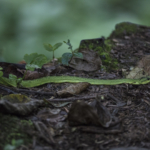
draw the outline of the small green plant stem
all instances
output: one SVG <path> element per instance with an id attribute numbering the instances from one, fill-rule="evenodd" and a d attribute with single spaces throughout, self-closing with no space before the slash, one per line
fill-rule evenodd
<path id="1" fill-rule="evenodd" d="M 22 80 L 24 80 L 24 79 L 26 75 L 28 70 L 27 69 L 23 76 Z"/>
<path id="2" fill-rule="evenodd" d="M 27 73 L 28 69 L 26 69 L 26 71 L 23 76 L 22 80 L 24 80 L 25 77 Z M 32 65 L 33 61 L 33 59 L 31 62 Z"/>
<path id="3" fill-rule="evenodd" d="M 75 52 L 71 49 L 73 48 L 70 49 L 72 54 L 70 61 L 69 59 L 69 63 L 70 63 L 73 57 L 74 53 Z"/>
<path id="4" fill-rule="evenodd" d="M 54 56 L 54 49 L 53 52 L 53 61 L 55 57 Z"/>
<path id="5" fill-rule="evenodd" d="M 71 49 L 73 48 L 70 49 L 73 55 L 74 51 Z"/>
<path id="6" fill-rule="evenodd" d="M 69 64 L 70 63 L 73 57 L 74 53 L 71 49 L 72 54 L 71 59 L 69 60 Z"/>
<path id="7" fill-rule="evenodd" d="M 23 81 L 26 75 L 28 70 L 27 69 L 23 76 L 21 80 L 18 81 L 20 82 L 17 82 L 17 86 L 19 87 L 21 82 Z"/>

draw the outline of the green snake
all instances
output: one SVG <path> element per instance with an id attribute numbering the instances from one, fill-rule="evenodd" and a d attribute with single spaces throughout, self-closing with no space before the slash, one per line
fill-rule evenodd
<path id="1" fill-rule="evenodd" d="M 126 83 L 127 84 L 133 84 L 137 85 L 142 84 L 146 84 L 150 82 L 149 77 L 147 77 L 140 79 L 112 79 L 107 80 L 101 79 L 96 79 L 86 78 L 70 76 L 47 76 L 42 78 L 31 80 L 24 80 L 21 82 L 21 86 L 27 88 L 29 88 L 39 86 L 48 83 L 63 83 L 67 82 L 72 83 L 87 82 L 93 85 L 114 85 Z M 4 77 L 0 77 L 0 84 L 4 84 L 2 85 L 17 87 L 17 84 L 15 80 L 9 79 Z"/>

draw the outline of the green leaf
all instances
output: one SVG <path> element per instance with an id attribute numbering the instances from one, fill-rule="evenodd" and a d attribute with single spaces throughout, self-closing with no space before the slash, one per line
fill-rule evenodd
<path id="1" fill-rule="evenodd" d="M 25 68 L 28 70 L 33 71 L 36 69 L 34 68 L 39 68 L 37 65 L 33 64 L 26 64 Z"/>
<path id="2" fill-rule="evenodd" d="M 20 84 L 22 82 L 23 78 L 18 78 L 17 80 L 17 84 Z"/>
<path id="3" fill-rule="evenodd" d="M 0 70 L 3 70 L 2 66 L 1 68 L 0 66 Z"/>
<path id="4" fill-rule="evenodd" d="M 26 54 L 24 55 L 24 59 L 27 64 L 30 64 L 37 56 L 38 58 L 38 54 L 36 53 L 31 53 L 33 54 L 28 54 L 30 55 Z"/>
<path id="5" fill-rule="evenodd" d="M 75 58 L 79 58 L 83 59 L 83 54 L 78 52 L 74 53 L 73 56 L 77 57 Z"/>
<path id="6" fill-rule="evenodd" d="M 45 64 L 49 61 L 45 55 L 43 54 L 31 53 L 33 54 L 27 55 L 27 53 L 24 57 L 24 60 L 27 62 L 26 67 L 27 71 L 28 70 L 34 71 L 35 68 L 40 68 L 44 65 L 42 64 Z"/>
<path id="7" fill-rule="evenodd" d="M 50 44 L 43 44 L 45 49 L 48 51 L 54 51 L 54 49 L 52 45 Z"/>
<path id="8" fill-rule="evenodd" d="M 3 72 L 1 70 L 0 72 L 0 77 L 4 76 L 3 75 Z"/>
<path id="9" fill-rule="evenodd" d="M 9 79 L 13 80 L 17 80 L 17 76 L 12 74 L 9 74 Z"/>
<path id="10" fill-rule="evenodd" d="M 72 52 L 72 46 L 69 39 L 68 38 L 68 42 L 63 41 L 65 42 L 63 43 L 65 43 L 69 46 L 68 49 L 71 49 Z"/>
<path id="11" fill-rule="evenodd" d="M 32 64 L 34 64 L 38 66 L 37 68 L 41 68 L 43 65 L 44 64 L 48 63 L 49 60 L 48 59 L 44 54 L 39 54 L 38 57 L 35 58 Z"/>
<path id="12" fill-rule="evenodd" d="M 70 46 L 67 48 L 72 50 L 72 46 Z"/>
<path id="13" fill-rule="evenodd" d="M 59 48 L 62 44 L 63 43 L 57 43 L 53 46 L 53 50 L 55 50 Z"/>
<path id="14" fill-rule="evenodd" d="M 17 84 L 22 82 L 23 78 L 17 78 L 17 76 L 12 74 L 9 74 L 9 79 L 14 80 Z M 12 143 L 12 145 L 13 145 L 13 144 Z"/>
<path id="15" fill-rule="evenodd" d="M 68 61 L 69 62 L 72 56 L 72 53 L 65 53 L 62 55 L 62 59 L 60 60 L 62 60 L 62 64 L 65 65 L 69 66 L 68 65 Z"/>
<path id="16" fill-rule="evenodd" d="M 69 38 L 67 44 L 70 45 L 71 45 Z"/>
<path id="17" fill-rule="evenodd" d="M 66 41 L 62 41 L 68 45 L 70 45 L 70 41 L 69 38 L 67 42 Z"/>

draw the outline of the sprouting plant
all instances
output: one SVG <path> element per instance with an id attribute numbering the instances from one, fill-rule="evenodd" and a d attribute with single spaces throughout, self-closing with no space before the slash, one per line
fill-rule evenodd
<path id="1" fill-rule="evenodd" d="M 40 68 L 41 70 L 41 67 L 49 61 L 47 57 L 43 54 L 32 53 L 32 54 L 27 55 L 29 54 L 24 55 L 24 59 L 26 62 L 26 67 L 25 65 L 26 71 L 23 76 L 22 78 L 18 78 L 17 80 L 17 77 L 15 75 L 9 74 L 9 79 L 12 79 L 16 81 L 17 85 L 17 86 L 21 86 L 20 85 L 22 81 L 25 77 L 26 74 L 28 70 L 33 71 L 34 71 L 36 67 L 36 69 Z"/>
<path id="2" fill-rule="evenodd" d="M 2 73 L 3 68 L 1 66 L 0 68 L 0 77 L 4 76 L 3 75 L 3 71 Z"/>
<path id="3" fill-rule="evenodd" d="M 9 74 L 9 79 L 10 79 L 16 82 L 17 84 L 17 86 L 19 86 L 23 79 L 24 78 L 17 78 L 17 76 L 12 74 Z"/>
<path id="4" fill-rule="evenodd" d="M 67 48 L 71 50 L 71 53 L 68 52 L 63 54 L 62 56 L 62 60 L 61 58 L 62 61 L 62 64 L 65 65 L 69 66 L 68 65 L 71 60 L 72 60 L 73 56 L 77 58 L 81 58 L 82 60 L 83 56 L 82 53 L 73 51 L 72 46 L 69 39 L 68 39 L 67 43 L 65 40 L 64 43 L 66 43 L 69 47 Z"/>
<path id="5" fill-rule="evenodd" d="M 50 44 L 43 44 L 46 50 L 50 52 L 52 51 L 53 53 L 53 60 L 55 58 L 54 53 L 55 50 L 59 48 L 62 44 L 63 43 L 57 43 L 53 46 Z"/>

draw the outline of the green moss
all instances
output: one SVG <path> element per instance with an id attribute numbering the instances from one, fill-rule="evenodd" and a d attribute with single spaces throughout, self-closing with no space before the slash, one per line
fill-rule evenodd
<path id="1" fill-rule="evenodd" d="M 103 67 L 102 65 L 102 69 L 103 69 L 109 72 L 111 70 L 117 69 L 118 67 L 118 63 L 116 59 L 112 58 L 112 55 L 111 57 L 110 52 L 113 47 L 114 46 L 112 41 L 108 39 L 104 41 L 104 44 L 102 41 L 98 41 L 98 39 L 94 40 L 95 39 L 91 40 L 93 39 L 89 40 L 83 40 L 85 41 L 81 43 L 79 49 L 84 49 L 88 48 L 93 50 L 97 52 L 99 54 L 102 61 Z"/>
<path id="2" fill-rule="evenodd" d="M 103 67 L 102 65 L 102 69 L 103 69 L 109 72 L 109 71 L 114 70 L 118 68 L 118 61 L 116 59 L 112 58 L 112 56 L 110 54 L 111 49 L 113 48 L 113 42 L 112 44 L 111 40 L 108 39 L 104 41 L 104 45 L 103 46 L 99 46 L 95 47 L 96 46 L 92 43 L 89 45 L 90 49 L 94 50 L 95 51 L 99 54 L 102 61 Z"/>
<path id="3" fill-rule="evenodd" d="M 79 49 L 86 49 L 86 48 L 90 49 L 94 49 L 99 46 L 102 46 L 102 48 L 104 44 L 103 40 L 104 42 L 104 38 L 97 38 L 93 39 L 86 39 L 81 41 L 80 44 Z"/>
<path id="4" fill-rule="evenodd" d="M 138 26 L 135 24 L 127 22 L 124 22 L 117 24 L 115 28 L 115 29 L 111 35 L 111 36 L 118 37 L 119 37 L 125 34 L 128 35 L 134 33 L 136 33 L 138 30 Z"/>
<path id="5" fill-rule="evenodd" d="M 14 116 L 9 115 L 5 115 L 0 113 L 0 141 L 1 141 L 0 144 L 0 148 L 1 148 L 8 144 L 11 144 L 12 140 L 16 140 L 20 139 L 23 140 L 24 144 L 30 143 L 32 139 L 31 138 L 26 132 L 28 130 L 33 130 L 33 126 L 31 121 L 23 120 L 21 120 Z"/>

